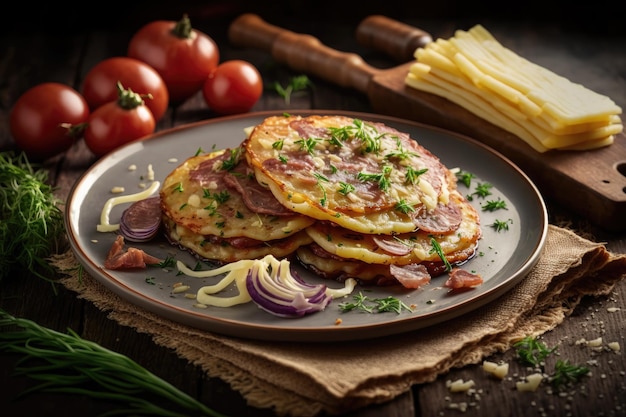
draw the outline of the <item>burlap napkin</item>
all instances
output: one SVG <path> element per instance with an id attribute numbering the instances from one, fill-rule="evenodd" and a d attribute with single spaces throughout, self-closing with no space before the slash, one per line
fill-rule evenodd
<path id="1" fill-rule="evenodd" d="M 313 416 L 325 411 L 332 414 L 350 411 L 369 404 L 387 401 L 410 389 L 411 385 L 431 381 L 452 368 L 479 362 L 491 354 L 508 349 L 514 341 L 528 335 L 539 335 L 557 326 L 586 295 L 598 296 L 608 294 L 619 280 L 626 276 L 626 256 L 609 253 L 603 244 L 592 242 L 566 229 L 550 225 L 546 247 L 537 265 L 520 284 L 496 301 L 446 324 L 379 340 L 324 344 L 278 343 L 244 340 L 209 333 L 160 318 L 116 296 L 92 278 L 83 275 L 80 282 L 75 270 L 76 260 L 70 252 L 52 260 L 58 269 L 68 274 L 62 281 L 65 286 L 109 313 L 111 318 L 122 324 L 151 335 L 156 343 L 173 349 L 183 358 L 202 367 L 209 376 L 221 378 L 242 394 L 253 407 L 274 408 L 278 415 Z"/>

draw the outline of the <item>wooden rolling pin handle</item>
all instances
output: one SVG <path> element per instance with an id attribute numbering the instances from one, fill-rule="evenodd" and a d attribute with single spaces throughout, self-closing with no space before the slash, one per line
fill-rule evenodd
<path id="1" fill-rule="evenodd" d="M 342 52 L 325 46 L 315 37 L 304 34 L 300 34 L 274 26 L 264 21 L 257 15 L 248 13 L 240 16 L 231 23 L 228 33 L 230 42 L 236 46 L 257 48 L 271 53 L 272 57 L 281 63 L 286 64 L 294 70 L 317 76 L 340 86 L 347 87 L 366 93 L 371 79 L 378 70 L 370 66 L 357 54 Z"/>
<path id="2" fill-rule="evenodd" d="M 394 59 L 400 62 L 407 62 L 414 59 L 414 53 L 417 48 L 424 46 L 432 41 L 431 35 L 425 31 L 381 15 L 373 15 L 364 19 L 359 25 L 356 30 L 356 39 L 362 46 L 369 47 L 375 50 L 384 52 Z"/>

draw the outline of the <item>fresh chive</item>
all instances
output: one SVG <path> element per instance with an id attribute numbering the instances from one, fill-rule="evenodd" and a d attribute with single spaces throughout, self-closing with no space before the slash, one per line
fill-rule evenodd
<path id="1" fill-rule="evenodd" d="M 167 401 L 173 406 L 206 416 L 221 417 L 225 416 L 208 407 L 147 370 L 126 356 L 102 347 L 96 343 L 83 339 L 72 330 L 62 333 L 42 326 L 28 319 L 16 318 L 0 309 L 0 328 L 7 328 L 0 331 L 0 351 L 22 355 L 15 370 L 18 375 L 25 375 L 40 383 L 22 393 L 24 395 L 37 391 L 80 395 L 119 404 L 119 409 L 109 411 L 106 415 L 180 416 L 181 414 L 150 402 L 147 398 L 151 396 Z"/>

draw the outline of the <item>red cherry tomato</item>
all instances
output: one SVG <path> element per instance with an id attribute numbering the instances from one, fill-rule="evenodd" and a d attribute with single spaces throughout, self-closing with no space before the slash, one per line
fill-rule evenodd
<path id="1" fill-rule="evenodd" d="M 67 126 L 77 126 L 87 121 L 90 113 L 88 105 L 84 98 L 74 89 L 64 84 L 51 82 L 37 85 L 28 90 L 18 98 L 10 113 L 10 130 L 16 144 L 32 160 L 44 160 L 65 151 L 71 147 L 75 140 L 74 130 Z"/>
<path id="2" fill-rule="evenodd" d="M 230 114 L 243 113 L 249 111 L 261 97 L 263 89 L 263 83 L 261 75 L 255 66 L 246 61 L 240 60 L 230 60 L 222 63 L 207 77 L 202 90 L 204 98 L 208 106 L 217 113 L 224 114 Z"/>
<path id="3" fill-rule="evenodd" d="M 130 41 L 127 56 L 141 60 L 150 65 L 160 74 L 168 88 L 171 102 L 178 104 L 190 97 L 201 89 L 208 74 L 216 68 L 219 62 L 219 52 L 218 47 L 214 40 L 206 34 L 191 27 L 189 18 L 185 15 L 180 21 L 155 21 L 147 24 L 134 34 Z"/>
<path id="4" fill-rule="evenodd" d="M 156 124 L 152 112 L 148 109 L 140 95 L 129 90 L 124 90 L 120 83 L 118 100 L 107 103 L 99 107 L 90 115 L 84 134 L 84 139 L 87 146 L 96 156 L 100 157 L 116 149 L 125 144 L 142 138 L 154 132 Z"/>
<path id="5" fill-rule="evenodd" d="M 169 94 L 164 82 L 159 73 L 143 61 L 128 57 L 114 57 L 103 60 L 90 69 L 83 82 L 81 91 L 92 112 L 100 106 L 109 102 L 114 101 L 118 98 L 117 81 L 121 82 L 124 87 L 142 95 L 150 94 L 153 98 L 145 98 L 145 104 L 152 111 L 155 121 L 159 121 L 166 111 L 169 103 Z"/>

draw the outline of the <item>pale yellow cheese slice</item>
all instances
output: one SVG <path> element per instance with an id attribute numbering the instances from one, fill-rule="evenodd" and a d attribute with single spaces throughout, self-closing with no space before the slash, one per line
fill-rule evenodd
<path id="1" fill-rule="evenodd" d="M 410 68 L 405 80 L 407 86 L 444 97 L 501 128 L 518 136 L 540 153 L 552 149 L 585 150 L 606 146 L 613 143 L 615 135 L 624 131 L 620 116 L 622 111 L 609 97 L 594 92 L 525 59 L 502 45 L 480 24 L 467 31 L 456 30 L 454 37 L 447 40 L 439 39 L 415 51 L 416 62 Z"/>

